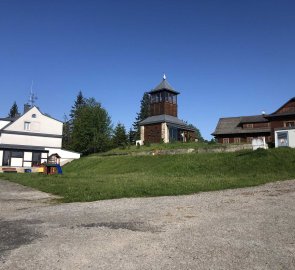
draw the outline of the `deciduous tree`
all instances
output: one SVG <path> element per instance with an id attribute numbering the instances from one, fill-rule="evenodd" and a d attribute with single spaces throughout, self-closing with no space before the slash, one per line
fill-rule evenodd
<path id="1" fill-rule="evenodd" d="M 203 142 L 204 142 L 204 138 L 202 136 L 200 131 L 197 127 L 192 124 L 188 124 L 189 127 L 193 129 L 194 129 L 194 130 L 196 134 L 196 139 L 198 139 L 198 141 Z"/>
<path id="2" fill-rule="evenodd" d="M 111 120 L 109 115 L 107 111 L 94 98 L 90 98 L 85 100 L 85 104 L 77 108 L 75 112 L 75 116 L 73 120 L 72 141 L 72 150 L 87 154 L 105 151 L 110 148 L 111 132 L 112 129 L 111 124 Z"/>

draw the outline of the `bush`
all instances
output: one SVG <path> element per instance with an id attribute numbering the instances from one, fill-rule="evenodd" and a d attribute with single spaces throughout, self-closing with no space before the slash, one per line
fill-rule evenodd
<path id="1" fill-rule="evenodd" d="M 269 148 L 275 148 L 275 144 L 273 142 L 269 142 L 267 143 Z"/>
<path id="2" fill-rule="evenodd" d="M 144 146 L 149 147 L 151 146 L 151 143 L 148 141 L 144 141 Z"/>

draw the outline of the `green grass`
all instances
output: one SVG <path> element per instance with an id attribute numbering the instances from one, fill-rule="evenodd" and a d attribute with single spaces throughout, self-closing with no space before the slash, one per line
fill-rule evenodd
<path id="1" fill-rule="evenodd" d="M 0 178 L 9 180 L 36 188 L 40 190 L 62 196 L 64 202 L 87 201 L 116 198 L 190 194 L 198 192 L 252 186 L 262 184 L 273 181 L 291 179 L 295 179 L 295 149 L 283 148 L 277 149 L 238 152 L 232 153 L 214 153 L 156 156 L 91 156 L 82 158 L 65 166 L 63 175 L 50 176 L 34 174 L 0 174 Z"/>
<path id="2" fill-rule="evenodd" d="M 133 153 L 144 152 L 160 150 L 179 149 L 186 149 L 193 148 L 191 149 L 208 148 L 214 148 L 227 147 L 224 145 L 215 143 L 213 144 L 204 143 L 200 142 L 184 142 L 186 143 L 179 142 L 176 142 L 172 143 L 165 143 L 151 144 L 148 146 L 144 145 L 139 147 L 132 145 L 128 147 L 122 148 L 116 148 L 104 153 L 96 154 L 97 155 L 102 156 L 117 155 L 121 155 Z"/>

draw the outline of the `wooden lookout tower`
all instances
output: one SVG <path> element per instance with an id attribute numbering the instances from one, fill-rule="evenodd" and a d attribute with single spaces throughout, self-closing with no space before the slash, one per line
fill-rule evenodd
<path id="1" fill-rule="evenodd" d="M 164 75 L 161 83 L 149 92 L 150 100 L 149 117 L 140 122 L 141 130 L 140 130 L 142 142 L 147 141 L 153 143 L 165 142 L 166 143 L 174 141 L 183 141 L 194 140 L 196 137 L 195 131 L 184 122 L 178 118 L 178 112 L 177 97 L 180 93 L 174 89 L 168 82 L 165 75 Z"/>

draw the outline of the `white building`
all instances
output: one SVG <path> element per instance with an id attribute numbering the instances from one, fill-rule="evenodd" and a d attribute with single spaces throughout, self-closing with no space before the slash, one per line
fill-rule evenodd
<path id="1" fill-rule="evenodd" d="M 295 129 L 293 128 L 283 128 L 275 130 L 275 147 L 290 147 L 295 148 Z"/>
<path id="2" fill-rule="evenodd" d="M 42 113 L 35 105 L 33 108 L 28 107 L 24 114 L 15 118 L 0 118 L 0 166 L 25 167 L 31 167 L 39 165 L 44 162 L 47 162 L 47 158 L 52 154 L 57 153 L 61 158 L 61 165 L 62 165 L 74 159 L 79 159 L 81 154 L 61 149 L 62 141 L 63 123 L 49 116 Z"/>

